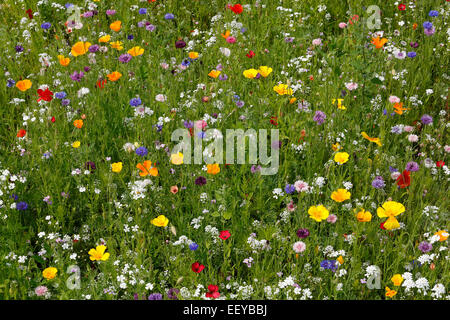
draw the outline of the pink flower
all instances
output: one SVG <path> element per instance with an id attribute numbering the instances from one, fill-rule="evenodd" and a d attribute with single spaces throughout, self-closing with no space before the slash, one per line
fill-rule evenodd
<path id="1" fill-rule="evenodd" d="M 400 103 L 400 98 L 399 98 L 396 96 L 390 96 L 389 98 L 389 102 L 394 104 L 395 103 Z"/>
<path id="2" fill-rule="evenodd" d="M 410 126 L 405 126 L 404 129 L 405 132 L 412 132 L 414 129 L 414 127 Z"/>
<path id="3" fill-rule="evenodd" d="M 39 286 L 35 288 L 35 292 L 37 296 L 43 296 L 48 292 L 48 288 L 45 286 Z"/>
<path id="4" fill-rule="evenodd" d="M 294 204 L 292 200 L 291 200 L 289 204 L 287 206 L 287 210 L 290 212 L 292 212 L 296 210 L 296 206 Z"/>
<path id="5" fill-rule="evenodd" d="M 196 123 L 194 124 L 197 129 L 201 129 L 201 130 L 205 128 L 207 126 L 207 122 L 203 120 L 199 120 L 194 122 Z"/>
<path id="6" fill-rule="evenodd" d="M 337 220 L 337 216 L 333 214 L 330 214 L 327 219 L 327 222 L 331 223 L 335 223 Z"/>
<path id="7" fill-rule="evenodd" d="M 162 94 L 158 94 L 159 95 L 156 95 L 155 99 L 157 100 L 155 101 L 163 102 L 167 100 L 166 96 Z"/>
<path id="8" fill-rule="evenodd" d="M 312 43 L 313 45 L 317 46 L 322 44 L 322 40 L 319 38 L 315 39 L 312 41 Z"/>
<path id="9" fill-rule="evenodd" d="M 397 179 L 401 174 L 400 172 L 396 171 L 397 172 L 393 172 L 391 175 L 391 177 L 393 180 L 397 180 Z"/>
<path id="10" fill-rule="evenodd" d="M 358 88 L 358 84 L 357 83 L 349 82 L 351 83 L 346 83 L 345 85 L 348 90 L 350 91 L 354 90 Z"/>
<path id="11" fill-rule="evenodd" d="M 408 135 L 408 141 L 411 142 L 417 142 L 418 140 L 418 136 L 413 134 L 409 134 L 411 135 Z"/>
<path id="12" fill-rule="evenodd" d="M 301 180 L 299 180 L 294 183 L 294 186 L 297 192 L 304 192 L 308 191 L 309 187 L 309 185 L 305 182 Z"/>
<path id="13" fill-rule="evenodd" d="M 339 25 L 339 28 L 343 29 L 347 27 L 347 24 L 343 22 L 339 23 L 338 27 Z"/>
<path id="14" fill-rule="evenodd" d="M 305 251 L 306 247 L 306 244 L 304 242 L 300 241 L 293 243 L 293 249 L 296 253 L 300 253 L 304 251 Z"/>
<path id="15" fill-rule="evenodd" d="M 236 42 L 236 38 L 232 36 L 230 36 L 226 38 L 226 41 L 231 44 L 235 43 Z"/>

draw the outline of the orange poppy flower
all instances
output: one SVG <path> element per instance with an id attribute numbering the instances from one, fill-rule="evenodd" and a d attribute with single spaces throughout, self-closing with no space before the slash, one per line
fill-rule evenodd
<path id="1" fill-rule="evenodd" d="M 395 103 L 394 106 L 394 110 L 395 108 L 394 112 L 400 115 L 402 115 L 404 110 L 410 110 L 407 108 L 403 108 L 403 103 Z"/>
<path id="2" fill-rule="evenodd" d="M 120 31 L 121 27 L 121 21 L 116 21 L 110 24 L 110 29 L 117 32 Z"/>
<path id="3" fill-rule="evenodd" d="M 57 57 L 59 61 L 59 62 L 62 66 L 66 66 L 69 65 L 70 61 L 71 61 L 70 58 L 67 57 L 67 58 L 62 55 L 58 55 Z"/>
<path id="4" fill-rule="evenodd" d="M 388 42 L 388 39 L 384 38 L 380 39 L 380 37 L 376 37 L 378 38 L 372 38 L 372 39 L 371 43 L 375 45 L 376 49 L 381 49 L 384 45 L 384 44 Z"/>
<path id="5" fill-rule="evenodd" d="M 215 163 L 216 164 L 208 164 L 207 167 L 207 173 L 215 175 L 216 174 L 220 172 L 220 168 L 219 164 Z"/>
<path id="6" fill-rule="evenodd" d="M 226 30 L 225 34 L 221 34 L 222 37 L 226 39 L 230 36 L 230 30 Z"/>
<path id="7" fill-rule="evenodd" d="M 76 57 L 80 55 L 84 55 L 88 50 L 88 49 L 91 45 L 91 43 L 87 42 L 81 42 L 81 41 L 74 44 L 71 49 L 71 52 L 74 57 Z"/>
<path id="8" fill-rule="evenodd" d="M 208 77 L 209 76 L 213 78 L 217 78 L 221 72 L 222 71 L 213 70 L 212 71 L 208 73 Z"/>
<path id="9" fill-rule="evenodd" d="M 83 120 L 79 119 L 78 120 L 74 120 L 74 122 L 73 123 L 76 128 L 81 129 L 83 126 Z"/>
<path id="10" fill-rule="evenodd" d="M 158 170 L 156 167 L 152 167 L 152 162 L 149 160 L 147 160 L 142 163 L 138 163 L 136 167 L 142 171 L 138 174 L 142 177 L 146 176 L 150 174 L 152 176 L 158 176 Z"/>
<path id="11" fill-rule="evenodd" d="M 24 80 L 18 81 L 16 84 L 16 86 L 19 90 L 23 92 L 26 91 L 31 88 L 32 84 L 32 82 L 30 80 L 26 79 Z"/>
<path id="12" fill-rule="evenodd" d="M 122 74 L 119 72 L 115 71 L 111 73 L 107 75 L 107 76 L 109 80 L 114 82 L 115 81 L 116 81 L 121 78 Z"/>
<path id="13" fill-rule="evenodd" d="M 366 139 L 377 144 L 378 146 L 382 146 L 381 142 L 379 138 L 373 138 L 368 136 L 366 132 L 361 132 L 361 135 Z"/>

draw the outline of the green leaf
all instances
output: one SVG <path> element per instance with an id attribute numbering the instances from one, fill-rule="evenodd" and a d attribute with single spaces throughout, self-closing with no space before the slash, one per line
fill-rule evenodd
<path id="1" fill-rule="evenodd" d="M 227 220 L 231 219 L 232 215 L 233 214 L 229 211 L 225 211 L 227 212 L 224 212 L 222 216 L 223 216 L 223 218 Z"/>

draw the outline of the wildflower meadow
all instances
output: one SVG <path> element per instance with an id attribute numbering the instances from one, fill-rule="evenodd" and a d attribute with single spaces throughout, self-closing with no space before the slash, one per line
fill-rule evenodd
<path id="1" fill-rule="evenodd" d="M 250 0 L 237 3 L 218 0 L 70 0 L 3 0 L 0 4 L 0 257 L 0 299 L 8 300 L 449 300 L 449 155 L 450 151 L 448 94 L 449 82 L 450 1 L 441 0 L 391 1 L 381 0 Z"/>

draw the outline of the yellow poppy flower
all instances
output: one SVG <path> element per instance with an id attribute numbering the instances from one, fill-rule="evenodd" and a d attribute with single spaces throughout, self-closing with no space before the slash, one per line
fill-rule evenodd
<path id="1" fill-rule="evenodd" d="M 378 217 L 382 218 L 386 217 L 389 218 L 385 221 L 384 226 L 385 229 L 388 230 L 396 229 L 400 227 L 398 220 L 394 217 L 404 212 L 405 211 L 405 207 L 400 203 L 393 201 L 386 201 L 382 206 L 382 207 L 377 208 L 377 213 Z"/>
<path id="2" fill-rule="evenodd" d="M 151 220 L 151 223 L 156 226 L 159 227 L 166 227 L 168 224 L 169 220 L 163 215 L 160 215 L 156 218 Z"/>
<path id="3" fill-rule="evenodd" d="M 334 157 L 334 161 L 340 165 L 341 165 L 347 162 L 349 158 L 349 154 L 345 152 L 337 152 Z"/>
<path id="4" fill-rule="evenodd" d="M 119 51 L 123 49 L 122 43 L 123 44 L 121 41 L 115 41 L 117 42 L 112 42 L 110 43 L 111 47 Z"/>
<path id="5" fill-rule="evenodd" d="M 366 139 L 377 144 L 378 146 L 382 146 L 381 142 L 379 138 L 372 138 L 368 136 L 366 132 L 361 132 L 361 135 Z"/>
<path id="6" fill-rule="evenodd" d="M 404 279 L 403 278 L 400 274 L 395 274 L 391 279 L 392 283 L 393 281 L 394 286 L 400 286 Z"/>
<path id="7" fill-rule="evenodd" d="M 180 165 L 183 164 L 184 155 L 180 152 L 176 153 L 178 154 L 171 154 L 171 163 L 176 165 Z"/>
<path id="8" fill-rule="evenodd" d="M 260 66 L 259 70 L 257 71 L 259 72 L 261 76 L 265 78 L 266 77 L 272 72 L 272 68 L 265 66 Z"/>
<path id="9" fill-rule="evenodd" d="M 72 145 L 73 148 L 79 148 L 81 144 L 80 141 L 75 141 Z"/>
<path id="10" fill-rule="evenodd" d="M 346 108 L 343 104 L 342 106 L 342 102 L 344 99 L 333 99 L 332 102 L 333 106 L 335 104 L 336 100 L 337 100 L 337 105 L 338 109 L 345 110 L 346 110 Z"/>
<path id="11" fill-rule="evenodd" d="M 258 70 L 254 69 L 248 69 L 243 72 L 243 74 L 246 78 L 251 79 L 255 78 L 258 73 Z"/>
<path id="12" fill-rule="evenodd" d="M 333 192 L 331 195 L 331 199 L 337 202 L 342 202 L 346 200 L 350 199 L 351 193 L 345 189 L 338 189 L 338 190 Z"/>
<path id="13" fill-rule="evenodd" d="M 392 291 L 389 287 L 385 287 L 386 293 L 385 292 L 386 297 L 392 298 L 393 297 L 397 294 L 397 291 L 393 290 Z"/>
<path id="14" fill-rule="evenodd" d="M 57 268 L 53 267 L 49 267 L 45 269 L 44 269 L 42 273 L 43 277 L 48 280 L 54 279 L 55 278 L 58 271 Z"/>
<path id="15" fill-rule="evenodd" d="M 90 249 L 88 253 L 90 256 L 90 260 L 93 261 L 104 261 L 108 260 L 110 255 L 109 253 L 105 253 L 105 251 L 107 247 L 103 245 L 100 245 L 95 248 Z"/>
<path id="16" fill-rule="evenodd" d="M 111 37 L 110 35 L 107 35 L 100 37 L 98 41 L 101 43 L 106 43 L 110 41 Z"/>
<path id="17" fill-rule="evenodd" d="M 138 46 L 137 46 L 135 47 L 134 47 L 127 51 L 127 53 L 134 57 L 142 55 L 144 53 L 144 49 Z"/>
<path id="18" fill-rule="evenodd" d="M 320 206 L 311 206 L 308 211 L 309 217 L 316 221 L 319 222 L 326 219 L 329 215 L 329 211 L 322 205 L 318 205 Z"/>
<path id="19" fill-rule="evenodd" d="M 364 209 L 360 209 L 362 210 L 358 212 L 356 217 L 359 222 L 370 222 L 372 218 L 372 214 L 369 212 L 364 210 Z"/>
<path id="20" fill-rule="evenodd" d="M 113 163 L 111 164 L 111 168 L 113 172 L 117 173 L 121 172 L 123 166 L 122 162 L 116 162 L 118 163 Z"/>
<path id="21" fill-rule="evenodd" d="M 293 91 L 290 87 L 289 89 L 287 84 L 280 84 L 273 87 L 274 92 L 275 91 L 280 95 L 292 95 L 293 93 Z"/>

